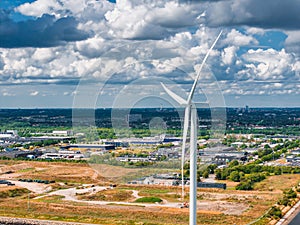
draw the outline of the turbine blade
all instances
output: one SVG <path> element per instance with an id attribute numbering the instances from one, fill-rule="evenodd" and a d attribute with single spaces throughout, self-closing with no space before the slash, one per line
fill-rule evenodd
<path id="1" fill-rule="evenodd" d="M 161 84 L 163 88 L 167 93 L 170 97 L 171 97 L 178 103 L 182 105 L 186 105 L 187 103 L 187 101 L 173 92 L 169 89 L 161 82 Z"/>
<path id="2" fill-rule="evenodd" d="M 204 58 L 204 59 L 201 64 L 195 80 L 194 82 L 188 98 L 187 102 L 190 103 L 192 98 L 193 98 L 194 92 L 198 81 L 200 77 L 201 71 L 207 59 L 215 45 L 219 39 L 223 31 L 221 30 L 219 34 L 210 48 L 206 54 Z"/>
<path id="3" fill-rule="evenodd" d="M 181 166 L 182 184 L 182 198 L 184 201 L 184 172 L 185 154 L 186 144 L 188 129 L 189 125 L 190 113 L 190 107 L 189 105 L 185 108 L 184 123 L 183 131 L 182 148 L 182 153 Z"/>

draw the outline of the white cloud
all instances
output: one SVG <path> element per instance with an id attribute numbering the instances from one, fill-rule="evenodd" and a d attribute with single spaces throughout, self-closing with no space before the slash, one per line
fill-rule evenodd
<path id="1" fill-rule="evenodd" d="M 32 59 L 39 61 L 43 63 L 46 63 L 53 60 L 56 57 L 55 52 L 55 48 L 37 48 L 32 56 Z"/>
<path id="2" fill-rule="evenodd" d="M 247 34 L 252 35 L 256 35 L 254 34 L 259 35 L 264 35 L 266 31 L 264 29 L 255 27 L 248 27 L 246 30 Z"/>
<path id="3" fill-rule="evenodd" d="M 81 54 L 90 58 L 97 57 L 101 56 L 107 49 L 108 45 L 106 44 L 104 39 L 100 37 L 93 37 L 86 40 L 82 41 L 76 43 L 76 47 L 77 49 Z"/>
<path id="4" fill-rule="evenodd" d="M 285 42 L 286 49 L 279 50 L 271 49 L 257 49 L 261 37 L 268 34 L 261 26 L 231 27 L 232 23 L 250 25 L 246 21 L 253 17 L 252 11 L 245 6 L 253 6 L 248 0 L 234 1 L 205 1 L 200 4 L 184 4 L 177 1 L 149 0 L 119 0 L 114 4 L 107 1 L 87 0 L 39 0 L 19 6 L 16 10 L 22 14 L 39 17 L 45 14 L 55 15 L 56 19 L 70 16 L 79 22 L 77 28 L 88 33 L 89 37 L 57 47 L 37 48 L 6 48 L 0 49 L 0 84 L 18 84 L 55 83 L 75 85 L 80 78 L 93 79 L 97 82 L 104 82 L 115 72 L 126 71 L 115 76 L 113 82 L 124 85 L 135 79 L 160 75 L 179 83 L 191 82 L 192 78 L 187 75 L 194 75 L 204 57 L 221 28 L 213 25 L 226 24 L 231 28 L 225 28 L 220 40 L 208 59 L 204 76 L 212 74 L 222 81 L 223 88 L 225 94 L 247 95 L 264 94 L 284 94 L 291 90 L 295 93 L 298 87 L 291 84 L 299 82 L 300 74 L 300 64 L 295 52 L 300 52 L 299 45 L 299 31 L 285 31 L 288 36 Z M 69 96 L 72 91 L 62 91 L 60 95 Z M 45 93 L 38 89 L 30 94 Z M 258 82 L 271 82 L 267 85 L 255 83 Z M 179 74 L 177 69 L 183 70 L 186 74 Z M 6 91 L 1 93 L 7 95 L 12 92 Z"/>
<path id="5" fill-rule="evenodd" d="M 228 45 L 232 45 L 236 47 L 245 46 L 251 44 L 257 44 L 258 42 L 256 39 L 251 36 L 243 34 L 239 31 L 235 29 L 232 29 L 227 35 L 226 39 L 223 42 L 223 43 Z"/>
<path id="6" fill-rule="evenodd" d="M 15 10 L 23 14 L 23 15 L 40 17 L 44 14 L 47 14 L 59 16 L 60 15 L 56 13 L 59 11 L 61 11 L 64 9 L 63 5 L 56 0 L 38 0 L 31 3 L 25 3 L 17 7 Z"/>
<path id="7" fill-rule="evenodd" d="M 36 96 L 40 93 L 38 91 L 34 91 L 30 93 L 30 96 Z"/>
<path id="8" fill-rule="evenodd" d="M 268 79 L 274 80 L 279 79 L 285 79 L 290 77 L 292 73 L 292 67 L 295 62 L 295 58 L 289 54 L 283 49 L 281 51 L 277 51 L 273 49 L 268 49 L 266 50 L 260 49 L 256 50 L 249 50 L 245 55 L 244 53 L 243 58 L 246 62 L 246 67 L 250 68 L 250 74 L 256 78 L 265 80 Z"/>
<path id="9" fill-rule="evenodd" d="M 298 31 L 287 31 L 285 32 L 288 36 L 286 40 L 285 39 L 285 44 L 287 51 L 297 54 L 299 57 L 300 55 L 300 30 L 296 30 Z"/>
<path id="10" fill-rule="evenodd" d="M 5 91 L 1 93 L 3 94 L 1 95 L 6 96 L 16 96 L 16 94 L 14 93 L 12 93 Z"/>
<path id="11" fill-rule="evenodd" d="M 237 49 L 235 46 L 229 46 L 231 47 L 226 47 L 222 53 L 222 62 L 226 65 L 231 65 L 234 61 L 236 57 L 236 53 Z"/>

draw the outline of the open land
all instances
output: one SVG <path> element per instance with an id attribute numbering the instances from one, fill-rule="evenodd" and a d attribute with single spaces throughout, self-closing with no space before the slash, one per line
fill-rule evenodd
<path id="1" fill-rule="evenodd" d="M 0 215 L 11 217 L 33 218 L 37 219 L 102 224 L 188 224 L 188 209 L 179 207 L 181 202 L 180 195 L 181 187 L 160 186 L 129 185 L 122 183 L 115 183 L 116 187 L 111 188 L 111 182 L 102 176 L 87 164 L 82 163 L 22 161 L 2 160 L 0 164 L 0 179 L 10 180 L 16 186 L 9 186 L 1 185 L 0 190 Z M 300 174 L 284 174 L 279 176 L 270 176 L 266 179 L 255 184 L 254 190 L 248 191 L 238 191 L 233 188 L 239 183 L 227 181 L 227 190 L 198 188 L 198 224 L 248 224 L 261 216 L 282 197 L 283 191 L 298 184 L 300 180 Z M 142 197 L 156 197 L 162 199 L 162 203 L 142 203 L 135 201 Z M 54 180 L 55 183 L 44 184 L 35 182 L 23 182 L 18 179 L 47 180 Z M 120 171 L 120 174 L 125 175 L 132 172 L 130 170 L 116 167 L 114 171 Z M 255 224 L 266 224 L 273 221 L 265 218 Z M 107 166 L 107 170 L 113 170 L 112 166 Z"/>

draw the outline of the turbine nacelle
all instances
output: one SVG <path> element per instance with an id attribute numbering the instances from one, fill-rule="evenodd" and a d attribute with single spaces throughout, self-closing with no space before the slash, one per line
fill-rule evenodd
<path id="1" fill-rule="evenodd" d="M 209 106 L 209 102 L 208 101 L 202 102 L 194 102 L 192 101 L 188 102 L 188 101 L 184 99 L 180 96 L 175 93 L 168 88 L 161 82 L 162 83 L 160 83 L 163 88 L 170 97 L 177 102 L 180 106 L 185 107 L 189 106 L 191 107 L 193 106 L 197 108 L 200 108 Z"/>

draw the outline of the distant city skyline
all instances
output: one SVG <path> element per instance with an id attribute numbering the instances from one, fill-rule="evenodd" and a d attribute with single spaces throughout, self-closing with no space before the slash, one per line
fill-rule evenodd
<path id="1" fill-rule="evenodd" d="M 197 89 L 198 98 L 202 100 L 213 94 L 216 87 L 224 96 L 211 105 L 233 107 L 300 107 L 300 17 L 299 12 L 300 0 L 289 1 L 275 0 L 240 0 L 197 1 L 123 0 L 110 1 L 82 0 L 19 0 L 15 1 L 3 0 L 0 5 L 0 108 L 70 108 L 78 106 L 101 108 L 117 107 L 119 103 L 139 105 L 141 107 L 168 107 L 169 102 L 163 90 L 159 86 L 160 78 L 171 83 L 171 89 L 182 96 L 189 92 L 194 77 L 205 54 L 218 33 L 223 29 L 223 33 L 208 61 Z M 135 101 L 127 100 L 136 97 Z M 86 86 L 83 90 L 82 83 Z M 93 87 L 96 83 L 98 88 Z"/>

